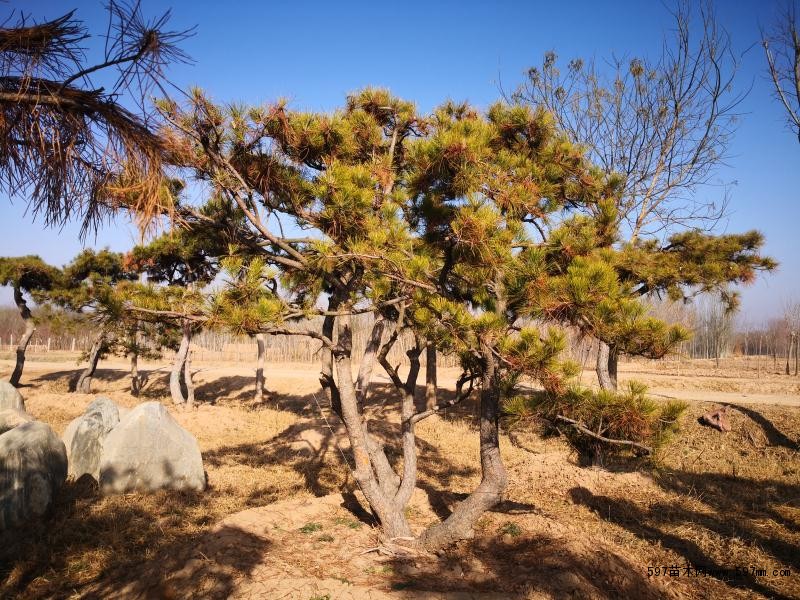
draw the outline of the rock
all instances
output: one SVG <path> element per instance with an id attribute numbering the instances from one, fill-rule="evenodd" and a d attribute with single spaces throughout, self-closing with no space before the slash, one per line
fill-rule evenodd
<path id="1" fill-rule="evenodd" d="M 6 409 L 10 408 L 25 411 L 24 399 L 18 390 L 12 385 L 8 381 L 0 380 L 0 410 Z"/>
<path id="2" fill-rule="evenodd" d="M 9 408 L 0 410 L 0 435 L 20 425 L 34 420 L 32 417 L 22 410 Z"/>
<path id="3" fill-rule="evenodd" d="M 47 424 L 37 421 L 32 421 L 18 426 L 0 435 L 0 530 L 19 525 L 31 518 L 44 515 L 51 506 L 56 495 L 66 479 L 67 471 L 66 449 L 63 443 Z"/>
<path id="4" fill-rule="evenodd" d="M 100 465 L 99 481 L 103 493 L 119 493 L 131 491 L 154 491 L 159 489 L 192 490 L 202 491 L 207 485 L 201 455 L 196 439 L 176 422 L 163 405 L 157 402 L 147 402 L 136 407 L 105 437 Z"/>
<path id="5" fill-rule="evenodd" d="M 101 421 L 105 430 L 109 431 L 115 427 L 121 420 L 120 410 L 117 406 L 111 399 L 104 397 L 98 397 L 88 405 L 83 415 L 91 416 Z"/>
<path id="6" fill-rule="evenodd" d="M 99 469 L 104 440 L 112 429 L 119 423 L 119 411 L 115 403 L 108 398 L 100 397 L 89 404 L 84 414 L 71 421 L 64 432 L 63 438 L 67 451 L 69 462 L 68 474 L 77 479 L 86 473 L 99 480 Z"/>
<path id="7" fill-rule="evenodd" d="M 728 406 L 727 405 L 719 409 L 705 414 L 700 418 L 700 422 L 703 424 L 716 429 L 722 432 L 729 432 L 731 429 L 730 423 L 727 414 L 727 410 Z"/>

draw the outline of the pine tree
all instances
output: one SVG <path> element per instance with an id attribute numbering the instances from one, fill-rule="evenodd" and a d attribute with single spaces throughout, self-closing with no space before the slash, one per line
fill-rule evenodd
<path id="1" fill-rule="evenodd" d="M 127 300 L 133 303 L 137 315 L 142 318 L 150 317 L 156 323 L 168 321 L 180 330 L 181 340 L 175 356 L 170 377 L 170 393 L 175 404 L 189 406 L 194 405 L 194 390 L 191 375 L 190 347 L 192 338 L 201 323 L 204 304 L 203 287 L 212 281 L 218 270 L 219 248 L 213 244 L 213 240 L 200 236 L 189 230 L 177 229 L 157 238 L 146 245 L 136 247 L 126 256 L 125 264 L 136 271 L 146 273 L 147 284 L 131 285 L 121 290 Z"/>
<path id="2" fill-rule="evenodd" d="M 123 261 L 123 255 L 106 249 L 98 251 L 87 249 L 77 255 L 63 270 L 63 275 L 57 287 L 53 287 L 48 294 L 48 298 L 57 306 L 83 315 L 97 324 L 99 329 L 90 349 L 84 357 L 89 363 L 77 380 L 75 391 L 82 393 L 90 393 L 92 380 L 98 364 L 102 357 L 108 354 L 120 336 L 125 334 L 128 323 L 124 318 L 123 300 L 118 291 L 120 283 L 134 281 L 139 274 L 127 268 Z"/>
<path id="3" fill-rule="evenodd" d="M 226 260 L 227 284 L 196 317 L 240 332 L 308 336 L 321 343 L 321 384 L 330 408 L 345 424 L 355 465 L 354 476 L 389 540 L 411 536 L 404 509 L 417 483 L 416 423 L 441 411 L 442 405 L 419 411 L 413 402 L 421 355 L 430 339 L 441 352 L 459 354 L 463 370 L 454 402 L 464 401 L 477 387 L 482 479 L 479 487 L 442 522 L 432 526 L 413 542 L 427 548 L 441 547 L 469 535 L 478 517 L 501 500 L 508 481 L 499 450 L 499 424 L 504 404 L 511 408 L 523 398 L 527 407 L 601 443 L 648 450 L 665 435 L 654 423 L 676 419 L 681 407 L 653 405 L 639 391 L 601 396 L 576 387 L 576 365 L 562 358 L 566 327 L 577 328 L 633 355 L 661 358 L 689 334 L 647 315 L 632 282 L 647 276 L 648 248 L 624 248 L 620 241 L 617 201 L 623 181 L 591 165 L 580 148 L 559 132 L 547 111 L 497 103 L 484 114 L 465 104 L 447 103 L 428 116 L 419 115 L 413 105 L 382 90 L 367 89 L 349 96 L 344 108 L 329 115 L 292 111 L 283 103 L 257 108 L 217 107 L 198 89 L 185 107 L 162 103 L 172 159 L 188 177 L 213 183 L 215 197 L 244 219 L 215 224 L 235 240 L 239 250 Z M 402 472 L 394 470 L 364 411 L 374 364 L 381 364 L 400 393 Z M 353 355 L 351 317 L 362 311 L 377 315 L 365 354 Z M 590 419 L 604 403 L 620 406 L 613 414 L 637 417 L 640 427 L 589 428 Z M 389 350 L 405 330 L 417 341 L 407 353 L 410 365 L 404 379 L 387 360 Z M 320 330 L 292 324 L 293 320 L 317 315 L 323 317 Z M 213 224 L 184 207 L 188 227 Z M 541 391 L 526 397 L 519 384 L 525 379 L 535 382 Z M 288 221 L 307 234 L 302 238 L 284 234 Z M 758 240 L 744 255 L 750 263 L 757 259 Z M 620 441 L 606 434 L 631 436 Z"/>
<path id="4" fill-rule="evenodd" d="M 35 331 L 36 323 L 25 297 L 26 293 L 36 302 L 42 302 L 45 298 L 45 294 L 59 281 L 60 273 L 58 269 L 47 264 L 39 256 L 26 256 L 24 257 L 8 257 L 0 258 L 0 285 L 12 287 L 15 303 L 25 324 L 25 331 L 18 344 L 16 351 L 16 364 L 9 381 L 13 386 L 18 386 L 22 375 L 27 347 Z"/>
<path id="5" fill-rule="evenodd" d="M 193 30 L 169 31 L 170 11 L 152 20 L 145 17 L 139 4 L 112 0 L 108 3 L 109 25 L 103 36 L 105 43 L 97 62 L 87 60 L 98 53 L 86 51 L 92 36 L 72 11 L 50 21 L 36 22 L 23 11 L 11 13 L 0 28 L 0 74 L 3 84 L 0 93 L 0 185 L 9 196 L 24 195 L 36 214 L 43 213 L 47 224 L 59 224 L 76 215 L 84 218 L 84 233 L 104 216 L 118 208 L 124 196 L 134 197 L 138 202 L 130 206 L 146 216 L 161 210 L 159 189 L 162 184 L 163 146 L 151 123 L 152 110 L 146 108 L 153 91 L 166 84 L 165 69 L 169 63 L 189 60 L 178 46 Z M 103 85 L 95 78 L 99 76 L 108 78 Z"/>

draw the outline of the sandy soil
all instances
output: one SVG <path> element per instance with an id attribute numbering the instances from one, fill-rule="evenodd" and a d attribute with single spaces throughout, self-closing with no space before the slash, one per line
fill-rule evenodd
<path id="1" fill-rule="evenodd" d="M 379 551 L 378 532 L 355 487 L 346 460 L 348 445 L 341 426 L 322 406 L 314 367 L 297 363 L 267 366 L 268 399 L 259 405 L 252 402 L 253 368 L 249 364 L 196 365 L 197 409 L 174 412 L 175 417 L 198 438 L 211 487 L 203 494 L 160 493 L 102 497 L 92 483 L 69 481 L 50 519 L 0 539 L 0 597 L 241 598 L 443 598 L 800 598 L 800 421 L 798 379 L 735 363 L 717 369 L 712 363 L 643 363 L 621 364 L 621 382 L 634 377 L 654 387 L 655 393 L 693 400 L 680 435 L 654 465 L 623 460 L 600 468 L 585 467 L 560 438 L 542 438 L 533 430 L 500 439 L 510 483 L 506 501 L 480 520 L 474 538 L 436 555 L 410 556 Z M 416 532 L 446 515 L 479 481 L 477 437 L 469 405 L 419 424 L 420 482 L 408 513 Z M 127 407 L 152 398 L 168 403 L 164 363 L 144 366 L 153 371 L 141 399 L 129 396 L 124 362 L 102 363 L 91 395 L 67 393 L 76 363 L 32 360 L 26 364 L 24 393 L 28 411 L 60 432 L 99 393 Z M 375 378 L 369 407 L 370 427 L 392 444 L 399 422 L 387 379 Z M 723 434 L 698 426 L 697 417 L 718 402 L 732 403 L 732 433 Z M 442 387 L 451 387 L 457 371 L 441 370 Z M 11 361 L 0 361 L 0 378 L 10 373 Z M 713 570 L 710 576 L 685 571 L 692 566 Z"/>

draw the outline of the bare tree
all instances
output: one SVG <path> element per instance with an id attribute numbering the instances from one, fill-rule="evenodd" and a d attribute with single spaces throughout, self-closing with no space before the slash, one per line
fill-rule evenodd
<path id="1" fill-rule="evenodd" d="M 793 5 L 788 5 L 781 18 L 777 20 L 771 32 L 763 34 L 762 42 L 775 97 L 780 101 L 785 110 L 787 122 L 800 141 L 800 37 L 798 30 L 796 10 Z"/>
<path id="2" fill-rule="evenodd" d="M 627 223 L 631 239 L 684 225 L 714 224 L 724 213 L 724 203 L 694 197 L 696 187 L 711 182 L 715 170 L 725 158 L 737 118 L 736 108 L 744 96 L 731 88 L 738 63 L 732 53 L 728 34 L 718 27 L 710 6 L 700 9 L 701 31 L 695 40 L 688 3 L 681 3 L 674 14 L 675 36 L 664 40 L 660 57 L 655 60 L 637 58 L 612 60 L 610 77 L 595 64 L 578 59 L 570 61 L 565 74 L 557 67 L 557 56 L 552 51 L 546 54 L 541 68 L 529 69 L 527 81 L 514 93 L 515 99 L 543 106 L 552 112 L 559 127 L 588 148 L 591 158 L 606 172 L 619 174 L 625 178 L 624 190 L 618 200 L 619 219 Z"/>
<path id="3" fill-rule="evenodd" d="M 696 196 L 697 187 L 712 182 L 716 169 L 725 159 L 738 116 L 736 110 L 744 95 L 731 87 L 737 67 L 727 32 L 718 27 L 710 3 L 699 8 L 699 31 L 694 25 L 689 2 L 680 2 L 674 12 L 674 35 L 664 39 L 658 59 L 614 57 L 609 63 L 610 72 L 591 62 L 575 59 L 569 62 L 565 71 L 560 70 L 555 52 L 546 53 L 541 67 L 530 68 L 525 82 L 513 95 L 514 100 L 543 107 L 552 113 L 559 128 L 587 147 L 591 159 L 607 173 L 615 173 L 624 178 L 623 191 L 617 199 L 618 219 L 631 244 L 641 238 L 688 227 L 712 228 L 725 213 L 727 198 L 725 194 L 717 200 Z M 599 381 L 605 386 L 615 387 L 617 352 L 601 343 L 597 368 Z"/>
<path id="4" fill-rule="evenodd" d="M 146 20 L 137 2 L 110 0 L 108 7 L 109 19 L 102 60 L 94 64 L 87 62 L 86 41 L 91 37 L 81 21 L 74 19 L 74 10 L 54 20 L 37 23 L 23 13 L 12 13 L 0 26 L 0 187 L 10 195 L 24 196 L 31 204 L 35 213 L 43 213 L 47 224 L 62 223 L 76 211 L 84 216 L 84 231 L 111 210 L 125 203 L 146 214 L 155 213 L 160 201 L 161 166 L 163 150 L 160 139 L 150 129 L 145 102 L 153 88 L 161 88 L 165 82 L 164 68 L 169 62 L 188 58 L 176 45 L 192 31 L 167 31 L 169 11 L 154 20 Z M 123 107 L 123 99 L 139 105 L 137 113 Z"/>
<path id="5" fill-rule="evenodd" d="M 783 303 L 783 318 L 786 324 L 786 331 L 785 333 L 787 342 L 785 374 L 790 376 L 792 359 L 794 351 L 794 375 L 798 375 L 798 367 L 800 360 L 798 357 L 798 335 L 800 332 L 800 302 L 793 300 L 785 299 Z"/>

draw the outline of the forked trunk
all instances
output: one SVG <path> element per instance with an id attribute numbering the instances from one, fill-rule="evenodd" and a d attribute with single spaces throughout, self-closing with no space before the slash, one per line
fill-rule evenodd
<path id="1" fill-rule="evenodd" d="M 426 376 L 425 399 L 425 406 L 426 410 L 432 409 L 437 403 L 437 350 L 434 342 L 428 341 L 426 347 Z"/>
<path id="2" fill-rule="evenodd" d="M 609 345 L 600 340 L 598 342 L 598 353 L 596 367 L 598 382 L 601 388 L 605 390 L 617 390 L 617 376 L 618 354 L 616 350 L 612 350 Z"/>
<path id="3" fill-rule="evenodd" d="M 254 400 L 258 403 L 263 402 L 265 383 L 264 369 L 265 363 L 265 338 L 263 332 L 255 335 L 257 346 L 257 359 L 255 383 L 255 391 Z"/>
<path id="4" fill-rule="evenodd" d="M 14 299 L 25 325 L 25 331 L 18 344 L 16 351 L 16 362 L 14 370 L 9 380 L 10 384 L 16 387 L 19 385 L 25 361 L 25 354 L 29 343 L 36 328 L 30 311 L 19 287 L 14 287 Z"/>
<path id="5" fill-rule="evenodd" d="M 95 340 L 90 351 L 89 360 L 89 364 L 81 374 L 76 385 L 76 391 L 80 393 L 91 393 L 91 385 L 93 376 L 96 370 L 105 341 L 105 332 L 103 330 Z"/>
<path id="6" fill-rule="evenodd" d="M 477 488 L 463 501 L 456 505 L 450 516 L 442 522 L 432 525 L 420 536 L 418 543 L 427 550 L 434 550 L 448 546 L 460 540 L 470 538 L 473 534 L 473 527 L 481 516 L 501 501 L 507 485 L 507 475 L 501 458 L 499 446 L 500 386 L 499 378 L 496 373 L 496 359 L 490 348 L 484 346 L 482 353 L 486 366 L 482 379 L 480 407 L 480 455 L 482 478 Z"/>
<path id="7" fill-rule="evenodd" d="M 370 506 L 381 523 L 384 533 L 390 538 L 411 537 L 411 531 L 402 508 L 395 503 L 393 495 L 387 494 L 376 475 L 370 449 L 370 437 L 367 431 L 360 411 L 351 369 L 352 335 L 349 316 L 338 316 L 337 320 L 338 330 L 338 346 L 335 358 L 335 364 L 337 377 L 336 386 L 339 398 L 341 414 L 349 439 L 355 464 L 354 475 Z"/>
<path id="8" fill-rule="evenodd" d="M 189 349 L 191 338 L 191 331 L 189 325 L 183 324 L 183 334 L 179 348 L 175 356 L 171 373 L 170 374 L 170 392 L 173 403 L 177 405 L 184 405 L 187 399 L 184 393 L 182 382 L 182 375 L 184 371 L 184 366 L 188 356 Z"/>

